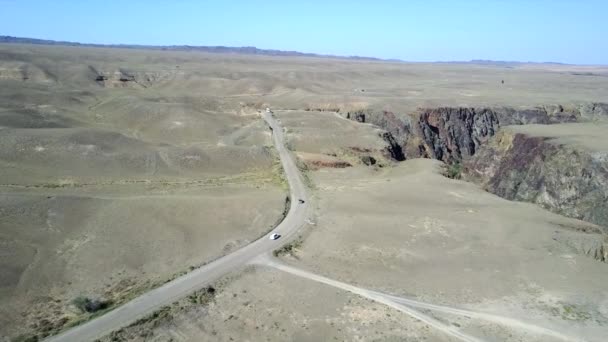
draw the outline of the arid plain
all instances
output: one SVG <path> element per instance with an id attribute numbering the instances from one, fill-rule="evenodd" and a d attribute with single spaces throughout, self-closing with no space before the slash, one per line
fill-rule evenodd
<path id="1" fill-rule="evenodd" d="M 517 341 L 576 340 L 601 341 L 608 330 L 608 256 L 606 214 L 599 202 L 608 192 L 606 128 L 608 89 L 608 67 L 541 64 L 404 63 L 322 58 L 280 57 L 190 52 L 1 44 L 0 59 L 0 340 L 38 340 L 83 322 L 173 278 L 263 237 L 285 216 L 288 188 L 268 128 L 258 113 L 270 107 L 285 130 L 287 145 L 298 161 L 311 195 L 314 210 L 297 239 L 274 253 L 151 316 L 101 339 L 110 341 L 291 340 L 304 341 L 337 340 L 449 341 L 463 339 L 445 332 L 455 330 L 473 340 Z M 287 270 L 300 270 L 369 290 L 439 306 L 415 311 L 433 319 L 433 325 L 387 305 Z M 100 301 L 109 307 L 93 313 L 78 307 L 78 298 Z M 553 175 L 565 163 L 586 172 Z M 539 156 L 530 162 L 516 154 L 528 148 Z M 512 183 L 498 183 L 497 176 L 509 173 Z M 504 193 L 504 187 L 517 187 L 516 193 Z M 527 169 L 544 176 L 532 179 Z M 478 108 L 500 108 L 490 114 Z M 508 113 L 523 120 L 509 122 Z"/>

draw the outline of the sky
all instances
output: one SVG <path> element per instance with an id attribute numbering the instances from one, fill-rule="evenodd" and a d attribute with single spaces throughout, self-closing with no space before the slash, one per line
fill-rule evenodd
<path id="1" fill-rule="evenodd" d="M 479 59 L 511 61 L 556 62 L 579 64 L 608 64 L 608 0 L 457 0 L 366 1 L 350 0 L 267 1 L 123 0 L 88 1 L 46 0 L 0 0 L 0 35 L 71 41 L 86 43 L 163 45 L 200 45 L 253 46 L 266 49 L 292 50 L 325 54 L 366 56 L 411 61 L 464 61 Z"/>

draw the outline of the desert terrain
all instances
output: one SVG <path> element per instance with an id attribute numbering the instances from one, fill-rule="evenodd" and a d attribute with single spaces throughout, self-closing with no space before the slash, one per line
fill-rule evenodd
<path id="1" fill-rule="evenodd" d="M 602 204 L 608 194 L 606 133 L 608 77 L 607 67 L 538 64 L 408 63 L 303 57 L 279 57 L 195 52 L 1 44 L 0 49 L 0 275 L 0 341 L 39 340 L 89 320 L 175 278 L 265 237 L 287 214 L 290 179 L 284 175 L 272 132 L 260 114 L 270 107 L 284 134 L 284 143 L 300 166 L 311 210 L 295 236 L 277 242 L 275 253 L 266 253 L 154 313 L 134 322 L 125 322 L 101 341 L 289 340 L 530 341 L 565 340 L 601 341 L 608 328 L 607 210 Z M 82 310 L 77 303 L 84 298 L 104 303 L 100 310 Z M 558 172 L 564 165 L 571 165 L 565 175 Z M 535 151 L 524 159 L 522 151 Z"/>
<path id="2" fill-rule="evenodd" d="M 2 244 L 2 336 L 14 336 L 33 331 L 48 335 L 89 316 L 73 308 L 72 301 L 77 297 L 97 298 L 115 305 L 194 268 L 247 244 L 269 231 L 281 218 L 285 209 L 285 185 L 267 128 L 256 116 L 256 110 L 242 111 L 238 103 L 222 106 L 196 92 L 162 91 L 163 96 L 130 81 L 102 84 L 91 74 L 93 66 L 63 59 L 70 53 L 43 55 L 26 47 L 19 49 L 2 47 L 1 84 L 2 99 L 0 163 L 2 171 L 0 225 Z M 107 55 L 97 57 L 96 67 L 113 75 L 121 68 L 121 62 Z M 165 75 L 164 64 L 144 68 L 144 73 Z M 72 56 L 92 61 L 95 50 L 88 56 Z"/>

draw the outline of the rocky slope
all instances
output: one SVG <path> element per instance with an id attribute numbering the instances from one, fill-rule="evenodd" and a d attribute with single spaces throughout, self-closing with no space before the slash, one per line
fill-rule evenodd
<path id="1" fill-rule="evenodd" d="M 598 150 L 591 150 L 576 141 L 560 141 L 559 138 L 564 132 L 551 131 L 552 127 L 523 127 L 505 127 L 492 139 L 480 149 L 476 155 L 464 162 L 464 171 L 468 178 L 478 181 L 489 191 L 507 199 L 536 203 L 555 212 L 608 227 L 608 150 L 602 150 L 600 138 L 596 139 Z M 592 127 L 578 124 L 567 127 L 570 137 L 579 130 L 581 134 L 590 133 L 588 138 L 593 139 Z"/>
<path id="2" fill-rule="evenodd" d="M 608 119 L 608 104 L 588 104 L 575 107 L 566 108 L 560 105 L 539 107 L 527 109 L 501 108 L 447 108 L 425 109 L 419 111 L 414 133 L 422 139 L 422 144 L 419 150 L 424 151 L 423 156 L 429 157 L 447 162 L 458 162 L 463 159 L 474 155 L 479 148 L 491 137 L 495 135 L 501 126 L 510 125 L 539 124 L 551 124 L 597 120 L 603 118 Z"/>
<path id="3" fill-rule="evenodd" d="M 510 108 L 506 107 L 492 108 L 454 107 L 424 108 L 408 115 L 398 115 L 389 111 L 374 112 L 374 111 L 347 113 L 347 118 L 361 122 L 369 122 L 386 130 L 401 147 L 405 158 L 423 157 L 441 160 L 450 163 L 458 162 L 475 154 L 479 147 L 496 134 L 501 126 L 531 124 L 548 124 L 608 120 L 608 104 L 602 103 L 591 103 L 566 107 L 561 105 L 541 106 L 533 108 Z"/>
<path id="4" fill-rule="evenodd" d="M 351 116 L 359 121 L 366 120 L 387 130 L 387 136 L 401 146 L 402 156 L 399 160 L 421 157 L 441 160 L 458 167 L 455 171 L 467 179 L 479 183 L 488 191 L 510 200 L 531 202 L 557 213 L 608 227 L 608 140 L 605 136 L 608 126 L 602 122 L 608 121 L 608 104 L 595 103 L 568 107 L 557 105 L 524 109 L 504 108 L 479 108 L 449 107 L 421 109 L 415 113 L 401 117 L 387 111 L 377 113 L 371 112 Z M 575 249 L 602 261 L 608 261 L 608 241 L 603 238 L 607 232 L 605 228 L 599 228 L 585 240 L 564 239 Z"/>
<path id="5" fill-rule="evenodd" d="M 464 173 L 466 178 L 478 182 L 488 191 L 510 200 L 532 202 L 556 213 L 594 223 L 604 227 L 593 233 L 584 241 L 565 239 L 573 248 L 598 260 L 608 262 L 608 228 L 608 184 L 608 158 L 607 139 L 604 134 L 608 125 L 590 124 L 568 124 L 567 127 L 533 126 L 505 127 L 472 157 L 464 162 Z M 586 139 L 592 146 L 587 146 L 582 139 Z"/>

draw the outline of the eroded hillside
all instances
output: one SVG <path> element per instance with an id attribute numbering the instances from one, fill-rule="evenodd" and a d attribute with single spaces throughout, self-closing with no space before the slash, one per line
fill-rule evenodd
<path id="1" fill-rule="evenodd" d="M 183 273 L 246 245 L 271 229 L 282 216 L 285 209 L 285 185 L 267 126 L 259 119 L 255 108 L 182 87 L 178 62 L 173 58 L 157 60 L 136 52 L 118 56 L 103 50 L 73 49 L 71 54 L 62 49 L 0 46 L 0 243 L 2 250 L 0 270 L 0 339 L 40 339 L 74 325 L 147 291 Z M 200 82 L 194 72 L 189 81 Z"/>
<path id="2" fill-rule="evenodd" d="M 387 130 L 396 140 L 408 159 L 421 157 L 441 160 L 449 165 L 447 173 L 452 177 L 462 177 L 479 182 L 489 191 L 507 199 L 533 202 L 555 212 L 608 227 L 607 210 L 605 205 L 608 188 L 606 178 L 608 166 L 605 156 L 608 150 L 603 138 L 608 120 L 608 105 L 604 103 L 586 103 L 569 106 L 555 105 L 524 108 L 499 107 L 493 108 L 446 107 L 419 109 L 413 113 L 399 116 L 389 111 L 346 113 L 348 117 L 360 122 L 369 121 Z M 589 251 L 592 255 L 598 253 L 597 259 L 605 260 L 601 243 L 596 251 Z M 528 130 L 542 136 L 528 135 Z"/>
<path id="3" fill-rule="evenodd" d="M 487 190 L 507 199 L 533 202 L 563 215 L 585 220 L 608 228 L 608 209 L 605 205 L 608 201 L 608 146 L 606 138 L 607 125 L 599 123 L 589 124 L 567 124 L 555 126 L 532 125 L 507 127 L 480 149 L 476 155 L 465 163 L 465 172 L 469 177 L 482 183 Z M 604 260 L 608 254 L 607 251 L 597 257 Z"/>

